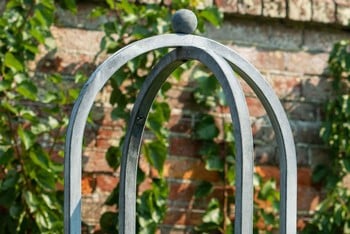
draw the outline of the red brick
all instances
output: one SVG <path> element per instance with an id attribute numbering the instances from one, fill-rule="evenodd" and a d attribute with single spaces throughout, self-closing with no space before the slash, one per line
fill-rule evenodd
<path id="1" fill-rule="evenodd" d="M 172 201 L 179 200 L 188 202 L 192 199 L 194 195 L 196 187 L 193 183 L 183 183 L 171 182 L 169 183 L 170 187 L 168 199 Z"/>
<path id="2" fill-rule="evenodd" d="M 249 109 L 250 116 L 255 117 L 260 117 L 266 115 L 266 112 L 264 108 L 259 100 L 259 99 L 252 97 L 246 97 L 246 101 Z"/>
<path id="3" fill-rule="evenodd" d="M 88 172 L 112 172 L 112 169 L 109 167 L 105 158 L 105 153 L 104 151 L 90 150 L 86 150 L 83 155 L 83 171 Z"/>
<path id="4" fill-rule="evenodd" d="M 176 114 L 172 114 L 170 117 L 167 127 L 172 131 L 170 132 L 183 133 L 190 134 L 192 131 L 192 118 L 193 117 L 184 115 Z"/>
<path id="5" fill-rule="evenodd" d="M 203 213 L 201 212 L 196 211 L 188 209 L 185 212 L 181 210 L 168 210 L 168 211 L 163 222 L 164 224 L 173 225 L 197 225 L 201 223 Z"/>
<path id="6" fill-rule="evenodd" d="M 167 94 L 168 98 L 167 102 L 168 102 L 171 108 L 180 109 L 194 109 L 194 108 L 198 109 L 199 107 L 195 102 L 193 98 L 193 93 L 190 91 L 183 89 L 175 88 L 173 88 L 169 90 Z"/>
<path id="7" fill-rule="evenodd" d="M 320 104 L 309 102 L 292 101 L 294 100 L 290 101 L 286 101 L 282 102 L 282 104 L 287 113 L 289 121 L 290 120 L 313 121 L 317 121 L 321 120 L 321 116 L 320 113 L 322 108 Z"/>
<path id="8" fill-rule="evenodd" d="M 271 74 L 269 78 L 270 78 L 269 81 L 275 92 L 277 96 L 281 99 L 292 99 L 299 98 L 301 95 L 301 79 L 297 76 L 289 76 L 282 74 L 279 75 L 275 74 Z"/>
<path id="9" fill-rule="evenodd" d="M 330 80 L 323 77 L 313 76 L 303 80 L 302 85 L 302 96 L 308 101 L 315 101 L 322 102 L 328 99 L 331 95 L 332 86 Z"/>
<path id="10" fill-rule="evenodd" d="M 218 181 L 220 180 L 219 176 L 216 172 L 208 171 L 205 168 L 205 167 L 204 163 L 200 160 L 189 159 L 183 158 L 175 159 L 174 157 L 170 157 L 172 158 L 167 159 L 164 166 L 164 171 L 163 175 L 166 177 L 179 179 L 192 180 L 203 180 L 213 182 Z"/>
<path id="11" fill-rule="evenodd" d="M 288 71 L 304 74 L 319 75 L 323 74 L 327 66 L 328 54 L 329 53 L 310 53 L 302 51 L 298 52 L 285 52 L 284 54 L 284 58 L 285 70 Z"/>
<path id="12" fill-rule="evenodd" d="M 116 177 L 110 174 L 99 174 L 96 176 L 96 180 L 97 188 L 98 188 L 103 192 L 112 192 L 115 187 L 119 181 L 119 178 Z"/>
<path id="13" fill-rule="evenodd" d="M 229 13 L 236 13 L 238 10 L 238 1 L 236 0 L 215 0 L 215 4 L 223 11 Z"/>
<path id="14" fill-rule="evenodd" d="M 93 177 L 91 176 L 82 176 L 81 185 L 82 195 L 88 195 L 92 193 L 95 189 L 95 185 L 96 183 Z"/>
<path id="15" fill-rule="evenodd" d="M 170 141 L 169 148 L 169 154 L 172 155 L 178 156 L 193 157 L 199 157 L 199 151 L 201 146 L 201 142 L 200 141 L 187 138 L 185 138 L 171 137 L 169 141 Z"/>

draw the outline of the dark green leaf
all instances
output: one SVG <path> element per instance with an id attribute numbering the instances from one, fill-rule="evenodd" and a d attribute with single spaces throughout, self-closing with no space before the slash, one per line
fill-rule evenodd
<path id="1" fill-rule="evenodd" d="M 117 224 L 118 226 L 117 219 L 117 213 L 113 212 L 107 212 L 103 213 L 100 219 L 100 224 L 101 228 L 104 232 L 111 233 L 115 233 L 117 230 Z"/>
<path id="2" fill-rule="evenodd" d="M 196 123 L 195 128 L 195 134 L 196 138 L 205 140 L 209 140 L 213 139 L 218 136 L 219 132 L 218 128 L 217 128 L 213 117 L 208 115 L 205 115 Z"/>
<path id="3" fill-rule="evenodd" d="M 144 152 L 145 156 L 148 160 L 150 164 L 156 168 L 161 175 L 163 171 L 163 167 L 167 154 L 167 148 L 165 144 L 157 140 L 156 141 L 152 141 L 154 142 L 144 144 Z"/>
<path id="4" fill-rule="evenodd" d="M 202 198 L 207 196 L 212 192 L 213 186 L 210 182 L 204 181 L 200 183 L 197 188 L 194 195 L 196 199 L 197 198 L 198 200 L 198 198 Z"/>
<path id="5" fill-rule="evenodd" d="M 35 138 L 34 134 L 29 131 L 25 130 L 21 127 L 19 127 L 17 132 L 21 140 L 23 145 L 24 145 L 25 150 L 27 150 L 31 147 L 32 147 L 35 142 Z"/>
<path id="6" fill-rule="evenodd" d="M 121 158 L 121 149 L 119 147 L 115 147 L 113 146 L 108 149 L 106 154 L 106 158 L 108 165 L 114 169 L 115 170 L 119 167 Z"/>
<path id="7" fill-rule="evenodd" d="M 4 62 L 5 66 L 9 67 L 10 68 L 14 71 L 20 72 L 18 71 L 23 71 L 24 67 L 23 65 L 12 53 L 8 52 L 5 54 L 5 58 Z"/>
<path id="8" fill-rule="evenodd" d="M 213 8 L 207 8 L 201 11 L 200 13 L 200 17 L 202 17 L 208 21 L 213 25 L 217 27 L 219 27 L 221 25 L 223 16 L 222 12 L 220 12 L 217 8 L 211 7 Z"/>
<path id="9" fill-rule="evenodd" d="M 37 88 L 32 82 L 28 81 L 24 81 L 20 83 L 17 88 L 17 92 L 24 96 L 24 97 L 34 101 L 35 100 L 37 99 L 37 92 L 38 92 Z"/>

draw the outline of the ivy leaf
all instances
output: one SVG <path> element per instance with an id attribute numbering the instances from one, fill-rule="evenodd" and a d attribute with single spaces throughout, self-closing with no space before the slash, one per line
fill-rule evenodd
<path id="1" fill-rule="evenodd" d="M 223 219 L 220 209 L 220 207 L 219 203 L 217 199 L 212 199 L 209 204 L 208 206 L 208 210 L 205 213 L 202 219 L 204 223 L 213 223 L 219 226 Z"/>
<path id="2" fill-rule="evenodd" d="M 23 71 L 24 68 L 22 64 L 12 53 L 8 52 L 5 54 L 5 58 L 4 62 L 5 66 L 9 67 L 10 68 L 14 71 Z"/>
<path id="3" fill-rule="evenodd" d="M 205 158 L 205 168 L 209 171 L 217 171 L 222 172 L 224 169 L 224 161 L 217 155 L 211 155 Z"/>
<path id="4" fill-rule="evenodd" d="M 217 27 L 219 27 L 222 22 L 222 14 L 217 8 L 211 7 L 212 8 L 207 8 L 203 10 L 199 13 L 200 17 L 202 17 L 208 21 L 213 25 Z"/>
<path id="5" fill-rule="evenodd" d="M 198 186 L 196 190 L 194 195 L 196 199 L 205 197 L 209 195 L 212 191 L 213 190 L 213 186 L 210 182 L 204 181 L 202 181 Z"/>
<path id="6" fill-rule="evenodd" d="M 34 134 L 30 132 L 25 130 L 20 126 L 17 132 L 21 140 L 21 141 L 25 148 L 25 150 L 27 150 L 31 147 L 32 147 L 35 142 L 35 136 Z"/>
<path id="7" fill-rule="evenodd" d="M 38 171 L 34 171 L 31 175 L 34 180 L 38 183 L 38 185 L 46 191 L 54 191 L 55 189 L 56 182 L 54 176 L 53 178 L 53 174 L 47 173 L 47 170 L 36 170 Z"/>
<path id="8" fill-rule="evenodd" d="M 108 165 L 114 169 L 115 170 L 119 167 L 121 158 L 121 149 L 118 147 L 117 147 L 111 146 L 113 147 L 109 147 L 106 154 L 106 158 Z"/>
<path id="9" fill-rule="evenodd" d="M 218 136 L 219 132 L 218 128 L 216 127 L 215 122 L 213 117 L 209 115 L 205 115 L 196 123 L 195 128 L 195 135 L 197 139 L 208 140 L 214 139 L 214 138 Z"/>
<path id="10" fill-rule="evenodd" d="M 160 174 L 162 174 L 163 170 L 163 166 L 167 155 L 167 149 L 166 145 L 158 140 L 154 141 L 146 144 L 145 143 L 143 148 L 144 150 L 144 154 L 147 159 L 148 159 L 149 163 L 157 169 Z"/>
<path id="11" fill-rule="evenodd" d="M 30 151 L 29 155 L 32 161 L 37 165 L 43 169 L 47 171 L 50 167 L 49 158 L 48 156 L 41 148 L 37 147 L 32 147 L 35 148 Z"/>
<path id="12" fill-rule="evenodd" d="M 109 212 L 111 211 L 103 213 L 100 219 L 100 225 L 102 230 L 108 233 L 115 233 L 117 230 L 118 223 L 117 220 L 117 213 L 115 212 Z"/>
<path id="13" fill-rule="evenodd" d="M 24 81 L 20 83 L 17 88 L 17 92 L 21 94 L 24 97 L 34 101 L 37 99 L 37 91 L 38 91 L 36 87 L 32 82 L 28 81 Z"/>

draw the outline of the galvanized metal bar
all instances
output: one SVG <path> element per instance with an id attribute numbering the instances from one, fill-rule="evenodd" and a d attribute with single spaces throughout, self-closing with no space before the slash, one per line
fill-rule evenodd
<path id="1" fill-rule="evenodd" d="M 222 86 L 230 108 L 234 128 L 236 148 L 236 158 L 237 162 L 236 167 L 236 216 L 235 225 L 236 233 L 252 233 L 253 229 L 253 142 L 249 118 L 249 113 L 242 89 L 231 68 L 225 60 L 211 51 L 201 49 L 192 47 L 183 47 L 175 50 L 163 57 L 150 73 L 143 85 L 133 107 L 128 130 L 124 142 L 124 146 L 121 170 L 121 182 L 119 200 L 119 233 L 134 233 L 135 228 L 136 206 L 136 174 L 142 134 L 146 118 L 152 103 L 161 86 L 169 75 L 180 65 L 186 61 L 195 59 L 201 62 L 209 68 L 217 78 Z"/>
<path id="2" fill-rule="evenodd" d="M 65 233 L 80 233 L 80 202 L 81 196 L 80 192 L 82 139 L 87 117 L 91 109 L 94 100 L 97 94 L 112 75 L 116 71 L 128 61 L 142 54 L 155 49 L 172 47 L 187 46 L 191 46 L 213 51 L 227 60 L 231 63 L 235 71 L 250 85 L 262 102 L 271 121 L 276 134 L 280 155 L 281 179 L 281 214 L 280 233 L 296 233 L 296 202 L 297 196 L 296 175 L 296 160 L 294 143 L 293 138 L 287 117 L 281 104 L 272 89 L 257 70 L 248 62 L 241 57 L 235 52 L 227 47 L 217 42 L 199 36 L 179 34 L 166 34 L 145 39 L 133 43 L 116 52 L 102 64 L 97 69 L 91 76 L 88 81 L 84 86 L 73 108 L 67 132 L 65 154 Z"/>

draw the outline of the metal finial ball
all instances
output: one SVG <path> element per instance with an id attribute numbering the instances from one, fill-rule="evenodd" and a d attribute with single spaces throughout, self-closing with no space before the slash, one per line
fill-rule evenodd
<path id="1" fill-rule="evenodd" d="M 183 9 L 179 10 L 173 15 L 172 20 L 172 26 L 175 33 L 179 33 L 190 34 L 194 32 L 197 26 L 197 18 L 195 14 L 191 11 L 187 9 Z"/>

